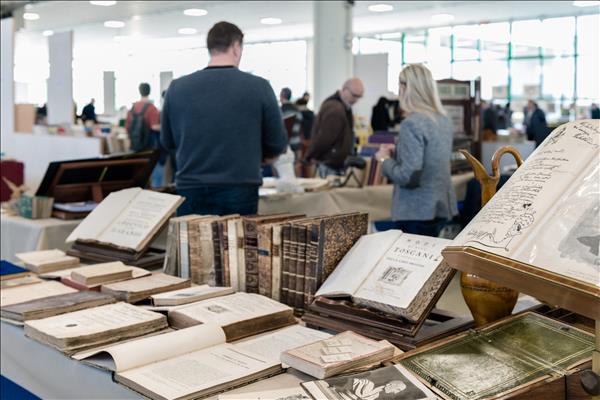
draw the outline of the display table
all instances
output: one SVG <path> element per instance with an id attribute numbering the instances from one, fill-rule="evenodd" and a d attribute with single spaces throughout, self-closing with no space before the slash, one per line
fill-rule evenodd
<path id="1" fill-rule="evenodd" d="M 0 219 L 1 223 L 1 247 L 0 254 L 1 258 L 11 261 L 17 261 L 15 254 L 20 252 L 58 248 L 66 251 L 68 245 L 64 242 L 68 236 L 82 220 L 62 220 L 53 218 L 32 220 L 17 216 L 11 216 L 3 214 Z"/>
<path id="2" fill-rule="evenodd" d="M 265 196 L 259 199 L 259 214 L 269 214 L 287 212 L 306 214 L 307 216 L 326 215 L 351 212 L 368 212 L 370 221 L 386 220 L 390 219 L 393 185 L 380 185 L 378 186 L 366 186 L 362 188 L 336 188 L 328 190 L 293 194 L 289 193 L 284 193 Z M 458 202 L 465 199 L 467 182 L 475 176 L 472 172 L 451 176 Z"/>

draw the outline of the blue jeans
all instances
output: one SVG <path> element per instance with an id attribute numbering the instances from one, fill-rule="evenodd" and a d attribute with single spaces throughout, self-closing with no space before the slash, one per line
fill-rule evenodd
<path id="1" fill-rule="evenodd" d="M 256 214 L 258 210 L 258 186 L 203 186 L 198 188 L 177 190 L 178 194 L 186 198 L 184 202 L 178 209 L 177 215 L 182 216 L 191 214 L 208 215 L 223 215 L 234 214 L 247 215 Z"/>
<path id="2" fill-rule="evenodd" d="M 151 175 L 151 187 L 154 188 L 159 188 L 165 186 L 164 181 L 164 176 L 165 164 L 161 164 L 157 162 L 157 163 L 154 168 Z"/>
<path id="3" fill-rule="evenodd" d="M 446 220 L 442 218 L 437 218 L 428 221 L 408 220 L 398 221 L 394 221 L 395 224 L 394 228 L 399 229 L 406 233 L 429 236 L 434 237 L 438 237 L 443 227 Z"/>

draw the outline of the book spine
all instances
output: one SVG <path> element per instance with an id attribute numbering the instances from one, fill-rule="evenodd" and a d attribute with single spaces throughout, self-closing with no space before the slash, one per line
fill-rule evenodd
<path id="1" fill-rule="evenodd" d="M 228 220 L 227 223 L 227 234 L 229 261 L 229 265 L 230 285 L 235 291 L 239 291 L 239 283 L 238 258 L 236 222 L 235 220 Z"/>
<path id="2" fill-rule="evenodd" d="M 188 224 L 189 259 L 190 278 L 193 283 L 200 284 L 206 283 L 203 279 L 201 268 L 202 264 L 201 253 L 201 236 L 198 221 L 190 221 Z"/>
<path id="3" fill-rule="evenodd" d="M 219 222 L 216 221 L 211 224 L 212 232 L 213 254 L 214 269 L 215 281 L 215 286 L 223 286 L 223 270 L 221 256 L 222 256 L 222 252 L 219 239 Z"/>
<path id="4" fill-rule="evenodd" d="M 244 221 L 244 244 L 246 268 L 246 293 L 258 293 L 258 262 L 257 223 L 253 221 Z"/>
<path id="5" fill-rule="evenodd" d="M 281 225 L 275 225 L 272 230 L 272 243 L 271 247 L 272 263 L 272 291 L 271 298 L 277 301 L 280 301 L 281 281 L 282 244 L 281 233 Z"/>
<path id="6" fill-rule="evenodd" d="M 239 290 L 245 292 L 246 288 L 246 263 L 245 258 L 244 237 L 243 220 L 236 221 L 236 233 L 238 265 Z"/>
<path id="7" fill-rule="evenodd" d="M 199 229 L 200 251 L 200 257 L 198 263 L 198 267 L 199 283 L 207 283 L 212 286 L 216 285 L 215 279 L 214 262 L 213 251 L 214 253 L 212 238 L 212 224 L 207 221 L 200 223 L 198 229 Z"/>
<path id="8" fill-rule="evenodd" d="M 284 304 L 288 304 L 289 292 L 289 284 L 290 262 L 290 249 L 291 227 L 290 225 L 285 225 L 281 227 L 282 243 L 282 254 L 281 258 L 282 262 L 281 270 L 282 268 L 281 278 L 280 302 Z"/>
<path id="9" fill-rule="evenodd" d="M 297 262 L 298 250 L 297 233 L 297 226 L 293 225 L 292 224 L 290 232 L 290 241 L 289 239 L 290 248 L 289 257 L 290 261 L 289 265 L 288 296 L 288 305 L 294 307 L 296 303 L 296 296 Z"/>
<path id="10" fill-rule="evenodd" d="M 188 225 L 187 221 L 181 221 L 179 224 L 179 229 L 180 257 L 180 272 L 181 272 L 180 276 L 185 279 L 188 279 L 190 276 L 189 253 L 188 230 Z"/>
<path id="11" fill-rule="evenodd" d="M 165 253 L 165 257 L 163 265 L 163 272 L 170 275 L 177 276 L 177 271 L 176 258 L 178 242 L 175 233 L 175 229 L 178 229 L 176 221 L 170 220 L 168 225 L 167 232 L 167 241 Z"/>
<path id="12" fill-rule="evenodd" d="M 223 278 L 224 286 L 231 286 L 230 270 L 229 259 L 229 251 L 228 240 L 227 233 L 228 235 L 227 226 L 227 220 L 219 223 L 219 240 L 221 247 L 222 251 L 222 255 L 221 260 L 223 268 Z"/>
<path id="13" fill-rule="evenodd" d="M 264 224 L 259 227 L 257 240 L 258 246 L 258 286 L 259 294 L 269 297 L 271 297 L 272 287 L 272 261 L 271 252 L 272 226 L 270 225 Z"/>
<path id="14" fill-rule="evenodd" d="M 313 224 L 307 230 L 307 258 L 305 270 L 305 284 L 304 293 L 305 309 L 308 309 L 308 307 L 312 302 L 317 289 L 316 268 L 318 256 L 318 247 L 319 225 Z"/>
<path id="15" fill-rule="evenodd" d="M 307 235 L 307 227 L 303 225 L 297 227 L 297 250 L 296 281 L 295 293 L 296 299 L 293 307 L 299 309 L 303 309 L 304 303 L 305 270 L 306 264 Z"/>

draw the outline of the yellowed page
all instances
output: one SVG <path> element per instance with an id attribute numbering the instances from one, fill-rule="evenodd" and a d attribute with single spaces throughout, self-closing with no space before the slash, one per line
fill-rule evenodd
<path id="1" fill-rule="evenodd" d="M 266 359 L 270 358 L 279 361 L 281 353 L 288 350 L 311 343 L 324 339 L 330 338 L 332 335 L 323 331 L 318 330 L 305 327 L 298 324 L 283 328 L 271 333 L 257 335 L 234 343 L 237 348 L 251 352 L 259 355 Z"/>
<path id="2" fill-rule="evenodd" d="M 110 243 L 120 247 L 129 248 L 139 251 L 150 239 L 151 234 L 173 213 L 182 200 L 181 196 L 174 195 L 146 190 L 142 190 L 135 197 L 127 206 L 112 222 L 109 227 L 100 234 L 97 239 L 101 242 Z"/>
<path id="3" fill-rule="evenodd" d="M 241 350 L 230 344 L 224 344 L 197 351 L 116 374 L 116 380 L 120 382 L 134 382 L 139 388 L 143 388 L 142 393 L 149 395 L 153 393 L 165 399 L 171 400 L 186 397 L 198 392 L 204 391 L 216 386 L 257 374 L 270 368 L 276 367 L 279 363 L 271 360 L 264 360 L 259 356 Z"/>
<path id="4" fill-rule="evenodd" d="M 263 296 L 257 294 L 241 293 L 237 293 L 231 295 L 215 298 L 194 303 L 188 306 L 170 312 L 169 317 L 173 313 L 181 314 L 200 322 L 205 323 L 213 323 L 222 326 L 286 310 L 290 310 L 290 307 L 282 304 Z"/>
<path id="5" fill-rule="evenodd" d="M 43 282 L 10 288 L 3 288 L 0 292 L 0 307 L 4 307 L 10 305 L 43 298 L 53 296 L 77 292 L 77 290 L 55 281 L 50 281 L 48 282 Z"/>
<path id="6" fill-rule="evenodd" d="M 46 279 L 59 279 L 63 277 L 70 277 L 72 273 L 78 271 L 82 268 L 85 268 L 89 266 L 84 266 L 80 267 L 72 268 L 62 270 L 39 274 L 40 277 Z M 132 279 L 138 278 L 151 275 L 151 272 L 145 269 L 133 266 L 125 265 L 123 266 L 132 272 Z M 101 264 L 92 264 L 95 265 L 103 265 Z"/>
<path id="7" fill-rule="evenodd" d="M 16 253 L 16 257 L 20 259 L 25 265 L 29 269 L 41 270 L 50 265 L 64 265 L 65 267 L 71 267 L 79 264 L 79 259 L 76 257 L 66 255 L 66 253 L 61 250 L 55 249 L 43 250 L 20 253 Z"/>
<path id="8" fill-rule="evenodd" d="M 90 363 L 106 367 L 111 370 L 118 372 L 124 371 L 192 352 L 224 343 L 226 339 L 223 331 L 220 327 L 208 324 L 204 324 L 179 330 L 120 343 L 97 350 L 83 358 L 77 357 Z M 110 356 L 110 360 L 106 360 L 105 355 Z M 105 361 L 113 361 L 108 363 Z"/>
<path id="9" fill-rule="evenodd" d="M 206 285 L 201 285 L 197 286 L 193 286 L 188 288 L 171 291 L 153 295 L 151 296 L 154 306 L 171 306 L 187 304 L 215 297 L 227 295 L 234 293 L 234 289 L 231 287 L 213 287 Z"/>
<path id="10" fill-rule="evenodd" d="M 79 239 L 84 240 L 97 240 L 99 237 L 121 213 L 126 205 L 130 203 L 142 190 L 141 188 L 130 188 L 111 193 L 103 200 L 96 207 L 76 228 L 69 236 L 65 242 L 69 243 Z"/>
<path id="11" fill-rule="evenodd" d="M 28 328 L 32 328 L 48 336 L 60 339 L 74 338 L 108 332 L 114 329 L 121 329 L 130 326 L 165 318 L 160 314 L 145 310 L 141 308 L 122 302 L 78 311 L 38 320 L 28 321 L 25 325 L 26 333 Z"/>
<path id="12" fill-rule="evenodd" d="M 385 253 L 354 295 L 358 298 L 374 301 L 400 308 L 407 308 L 416 297 L 442 260 L 441 250 L 452 242 L 446 239 L 409 234 L 401 235 Z"/>
<path id="13" fill-rule="evenodd" d="M 129 273 L 129 278 L 132 278 L 132 273 L 130 268 L 126 267 L 123 263 L 119 261 L 111 262 L 92 265 L 79 268 L 75 271 L 72 271 L 71 275 L 70 275 L 73 280 L 77 282 L 84 283 L 89 279 L 105 276 L 110 274 L 125 273 Z"/>

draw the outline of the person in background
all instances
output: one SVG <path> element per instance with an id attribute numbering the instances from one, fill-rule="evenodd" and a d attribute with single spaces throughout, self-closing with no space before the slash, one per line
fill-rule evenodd
<path id="1" fill-rule="evenodd" d="M 164 168 L 167 155 L 162 147 L 159 140 L 160 124 L 160 113 L 154 104 L 151 103 L 149 99 L 151 88 L 148 83 L 140 83 L 138 89 L 141 97 L 138 101 L 134 103 L 127 115 L 125 123 L 125 128 L 129 135 L 131 143 L 131 149 L 134 151 L 159 150 L 159 158 L 151 176 L 151 186 L 155 188 L 164 186 L 163 180 L 164 176 Z"/>
<path id="2" fill-rule="evenodd" d="M 385 97 L 380 97 L 376 105 L 372 108 L 371 125 L 373 131 L 388 131 L 391 124 L 391 121 L 388 107 L 389 103 Z"/>
<path id="3" fill-rule="evenodd" d="M 260 170 L 261 163 L 271 163 L 287 150 L 287 142 L 280 111 L 274 91 L 267 80 L 239 70 L 243 46 L 243 33 L 236 25 L 226 22 L 218 22 L 208 32 L 206 44 L 211 58 L 206 68 L 172 81 L 166 94 L 163 109 L 161 132 L 161 140 L 165 147 L 176 151 L 177 169 L 176 179 L 177 193 L 185 197 L 185 202 L 178 208 L 178 215 L 201 214 L 225 215 L 236 213 L 243 215 L 256 214 L 258 210 L 258 189 L 262 182 Z"/>
<path id="4" fill-rule="evenodd" d="M 307 102 L 305 98 L 301 97 L 294 103 L 302 115 L 302 128 L 303 136 L 305 140 L 310 140 L 313 125 L 315 116 L 313 111 L 308 108 Z"/>
<path id="5" fill-rule="evenodd" d="M 301 98 L 302 99 L 304 100 L 306 104 L 308 104 L 310 99 L 310 95 L 309 92 L 304 92 Z"/>
<path id="6" fill-rule="evenodd" d="M 281 89 L 279 97 L 281 106 L 281 110 L 284 117 L 289 114 L 297 114 L 298 110 L 295 104 L 291 102 L 292 93 L 290 88 L 284 87 L 286 88 Z"/>
<path id="7" fill-rule="evenodd" d="M 507 129 L 511 127 L 512 127 L 512 112 L 510 102 L 507 102 L 504 108 L 504 114 L 506 123 L 506 127 Z"/>
<path id="8" fill-rule="evenodd" d="M 424 65 L 413 64 L 405 67 L 399 75 L 399 99 L 405 118 L 401 124 L 394 151 L 389 147 L 382 147 L 375 155 L 378 160 L 382 162 L 382 172 L 394 185 L 391 212 L 396 228 L 408 233 L 432 236 L 438 236 L 445 221 L 454 217 L 458 213 L 455 193 L 451 179 L 450 162 L 453 138 L 453 127 L 451 122 L 446 116 L 439 97 L 436 84 L 430 72 Z"/>
<path id="9" fill-rule="evenodd" d="M 482 117 L 483 141 L 492 141 L 496 140 L 497 136 L 497 116 L 496 111 L 494 105 L 485 101 L 481 101 Z"/>
<path id="10" fill-rule="evenodd" d="M 527 112 L 525 118 L 524 124 L 526 127 L 526 132 L 528 140 L 535 140 L 536 147 L 540 145 L 550 132 L 547 126 L 545 114 L 538 106 L 536 102 L 530 99 L 527 104 Z"/>
<path id="11" fill-rule="evenodd" d="M 311 144 L 305 157 L 307 161 L 317 161 L 317 174 L 322 178 L 332 175 L 344 175 L 344 163 L 347 157 L 353 153 L 354 139 L 352 106 L 363 96 L 364 90 L 362 81 L 357 78 L 351 78 L 344 83 L 342 88 L 323 102 L 316 118 L 311 136 Z"/>
<path id="12" fill-rule="evenodd" d="M 86 121 L 90 121 L 94 123 L 94 124 L 97 123 L 97 116 L 95 110 L 95 105 L 94 107 L 95 100 L 96 99 L 92 98 L 89 104 L 85 105 L 82 110 L 81 117 L 82 122 L 85 124 Z"/>
<path id="13" fill-rule="evenodd" d="M 590 118 L 593 119 L 600 119 L 600 109 L 596 103 L 592 103 L 591 105 L 590 112 Z"/>

